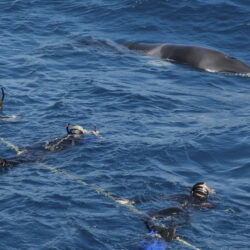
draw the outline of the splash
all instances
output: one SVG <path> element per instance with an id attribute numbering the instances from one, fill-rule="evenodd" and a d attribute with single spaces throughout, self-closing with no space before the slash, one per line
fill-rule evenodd
<path id="1" fill-rule="evenodd" d="M 7 117 L 9 116 L 5 117 L 0 117 L 0 120 L 5 121 L 12 121 L 16 119 L 17 117 L 17 115 L 13 115 L 11 116 Z"/>

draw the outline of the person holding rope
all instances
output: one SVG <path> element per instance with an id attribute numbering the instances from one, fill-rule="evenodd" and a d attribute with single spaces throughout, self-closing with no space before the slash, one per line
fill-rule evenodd
<path id="1" fill-rule="evenodd" d="M 206 210 L 212 208 L 212 204 L 207 201 L 209 194 L 216 193 L 211 189 L 203 182 L 199 182 L 194 185 L 191 190 L 189 195 L 183 194 L 179 194 L 168 196 L 163 196 L 162 199 L 175 202 L 179 205 L 176 207 L 171 207 L 161 210 L 152 212 L 147 214 L 143 216 L 143 220 L 146 226 L 150 232 L 145 239 L 141 242 L 137 248 L 138 250 L 147 249 L 164 249 L 167 247 L 167 243 L 178 238 L 176 235 L 176 228 L 180 225 L 187 222 L 189 218 L 190 210 L 193 209 Z M 140 199 L 136 198 L 131 200 L 125 199 L 116 200 L 121 204 L 126 205 L 132 205 L 157 199 L 145 198 Z M 166 227 L 166 222 L 168 224 Z"/>
<path id="2" fill-rule="evenodd" d="M 180 237 L 176 236 L 176 225 L 167 228 L 166 226 L 155 222 L 151 223 L 153 214 L 147 214 L 133 206 L 136 200 L 121 199 L 106 191 L 97 185 L 89 184 L 77 176 L 75 176 L 63 170 L 48 165 L 41 162 L 38 162 L 39 165 L 48 169 L 55 174 L 62 175 L 78 183 L 88 187 L 95 191 L 98 195 L 102 195 L 106 197 L 115 202 L 124 206 L 131 211 L 141 216 L 144 220 L 147 226 L 151 232 L 146 236 L 151 238 L 145 238 L 138 246 L 137 250 L 147 249 L 148 250 L 164 250 L 167 246 L 169 241 L 175 240 L 191 248 L 197 250 L 201 250 Z M 205 201 L 208 196 L 207 191 L 212 194 L 214 191 L 208 188 L 205 183 L 201 182 L 194 185 L 191 192 L 189 196 L 187 195 L 173 195 L 171 199 L 177 201 L 185 201 L 183 202 L 178 202 L 185 208 L 190 201 L 191 206 L 195 205 L 194 206 L 203 204 L 205 208 L 210 208 L 213 206 Z M 174 215 L 177 208 L 168 208 L 163 212 L 158 211 L 156 214 Z M 20 152 L 17 146 L 14 145 L 4 139 L 0 137 L 0 140 L 6 144 L 9 147 L 15 150 L 17 153 Z M 68 133 L 72 132 L 79 135 L 79 132 L 69 130 L 69 123 L 66 129 Z M 99 134 L 95 127 L 93 132 L 94 136 Z M 141 199 L 140 202 L 152 200 L 153 199 Z M 170 200 L 170 196 L 164 198 Z"/>
<path id="3" fill-rule="evenodd" d="M 6 159 L 0 158 L 0 167 L 9 167 L 18 165 L 22 163 L 26 163 L 40 161 L 44 159 L 45 157 L 45 152 L 52 152 L 64 150 L 72 146 L 81 144 L 84 136 L 92 134 L 96 136 L 99 135 L 99 131 L 96 130 L 96 126 L 95 126 L 93 131 L 89 131 L 78 125 L 74 125 L 70 130 L 70 124 L 67 124 L 66 128 L 67 134 L 67 136 L 61 137 L 59 137 L 47 142 L 43 145 L 35 145 L 31 147 L 27 147 L 21 150 L 15 149 L 16 150 L 18 154 L 15 156 L 8 159 Z"/>

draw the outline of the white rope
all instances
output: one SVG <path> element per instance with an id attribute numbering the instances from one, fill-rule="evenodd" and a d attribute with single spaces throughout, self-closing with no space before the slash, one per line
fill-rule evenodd
<path id="1" fill-rule="evenodd" d="M 110 193 L 106 191 L 98 186 L 94 184 L 89 184 L 84 181 L 80 178 L 71 174 L 67 173 L 67 172 L 48 165 L 43 163 L 38 162 L 39 165 L 45 168 L 50 170 L 53 173 L 61 175 L 66 177 L 85 186 L 88 186 L 98 194 L 100 195 L 100 194 L 104 196 L 117 203 L 126 207 L 131 211 L 137 214 L 143 215 L 147 215 L 145 213 L 141 211 L 136 208 L 131 204 L 122 203 L 120 202 L 122 199 L 117 198 Z M 3 138 L 0 137 L 0 140 L 4 142 L 7 146 L 19 153 L 23 151 L 20 151 L 18 147 L 9 142 Z M 200 249 L 192 245 L 179 237 L 176 237 L 175 241 L 176 240 L 191 248 L 196 250 L 200 250 Z"/>

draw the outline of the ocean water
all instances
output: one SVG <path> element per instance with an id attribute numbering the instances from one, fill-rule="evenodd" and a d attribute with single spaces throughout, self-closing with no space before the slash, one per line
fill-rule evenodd
<path id="1" fill-rule="evenodd" d="M 0 120 L 0 137 L 20 148 L 47 141 L 66 134 L 66 123 L 79 124 L 90 130 L 96 125 L 101 135 L 96 139 L 87 139 L 80 145 L 47 156 L 42 165 L 38 162 L 24 163 L 0 173 L 0 249 L 134 249 L 143 239 L 148 231 L 139 214 L 115 202 L 112 197 L 129 198 L 145 196 L 156 196 L 188 192 L 194 183 L 204 181 L 217 192 L 210 198 L 215 207 L 207 211 L 197 211 L 191 215 L 190 222 L 177 228 L 177 235 L 196 247 L 202 249 L 250 249 L 250 227 L 250 189 L 249 185 L 250 171 L 250 77 L 244 76 L 208 73 L 185 66 L 174 64 L 127 50 L 121 44 L 126 42 L 170 43 L 202 46 L 218 50 L 235 57 L 250 65 L 249 43 L 250 39 L 250 6 L 248 0 L 179 1 L 165 0 L 111 1 L 97 0 L 87 1 L 73 0 L 64 1 L 54 0 L 0 0 L 0 87 L 4 87 L 6 95 L 0 117 L 13 117 L 8 120 Z M 160 200 L 137 205 L 137 209 L 146 213 L 168 207 L 166 201 Z M 0 145 L 0 157 L 7 158 L 15 155 L 15 151 L 1 140 Z M 174 241 L 169 244 L 169 249 L 192 249 L 181 242 Z"/>

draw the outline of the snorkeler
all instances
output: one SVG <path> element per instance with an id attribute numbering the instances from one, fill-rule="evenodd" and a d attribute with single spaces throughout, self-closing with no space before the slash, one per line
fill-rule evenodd
<path id="1" fill-rule="evenodd" d="M 93 131 L 89 131 L 78 125 L 74 125 L 71 129 L 69 129 L 70 125 L 68 123 L 66 127 L 67 135 L 68 136 L 60 137 L 56 138 L 50 141 L 45 143 L 45 145 L 35 145 L 31 147 L 27 147 L 19 151 L 17 155 L 8 159 L 6 159 L 0 158 L 0 167 L 8 167 L 15 166 L 22 163 L 26 163 L 40 161 L 44 160 L 46 158 L 45 155 L 46 152 L 52 152 L 64 150 L 72 146 L 81 144 L 84 136 L 92 134 L 96 136 L 99 135 L 99 131 L 96 130 L 96 126 L 95 126 Z"/>
<path id="2" fill-rule="evenodd" d="M 1 88 L 2 93 L 2 97 L 0 101 L 0 109 L 1 111 L 2 107 L 5 95 L 4 90 L 5 89 Z"/>
<path id="3" fill-rule="evenodd" d="M 149 228 L 151 241 L 142 241 L 137 249 L 149 249 L 145 248 L 145 244 L 153 243 L 156 244 L 156 240 L 159 244 L 164 245 L 163 240 L 168 242 L 176 239 L 176 227 L 186 222 L 189 218 L 189 208 L 203 209 L 207 209 L 212 208 L 212 204 L 207 201 L 209 194 L 216 193 L 208 187 L 204 182 L 199 182 L 193 186 L 189 195 L 184 194 L 180 194 L 161 197 L 165 200 L 177 202 L 180 205 L 177 207 L 171 207 L 161 210 L 146 214 L 143 218 L 147 228 Z M 121 199 L 116 201 L 122 204 L 130 204 L 130 205 L 157 199 L 134 199 L 130 200 L 126 199 Z M 166 227 L 165 223 L 169 223 Z"/>
<path id="4" fill-rule="evenodd" d="M 67 124 L 66 128 L 67 134 L 68 135 L 62 138 L 56 138 L 51 141 L 47 142 L 46 143 L 44 147 L 45 150 L 52 151 L 58 151 L 63 150 L 71 146 L 77 145 L 81 143 L 84 136 L 84 135 L 88 135 L 92 134 L 96 136 L 100 133 L 96 130 L 96 126 L 94 126 L 94 130 L 93 131 L 89 131 L 78 125 L 75 125 L 70 129 L 69 130 L 70 124 Z"/>
<path id="5" fill-rule="evenodd" d="M 15 115 L 11 115 L 13 116 L 1 116 L 0 119 L 2 121 L 10 121 L 14 120 L 17 116 Z M 0 111 L 1 111 L 3 107 L 3 103 L 5 96 L 4 88 L 1 88 L 2 96 L 0 102 Z"/>

